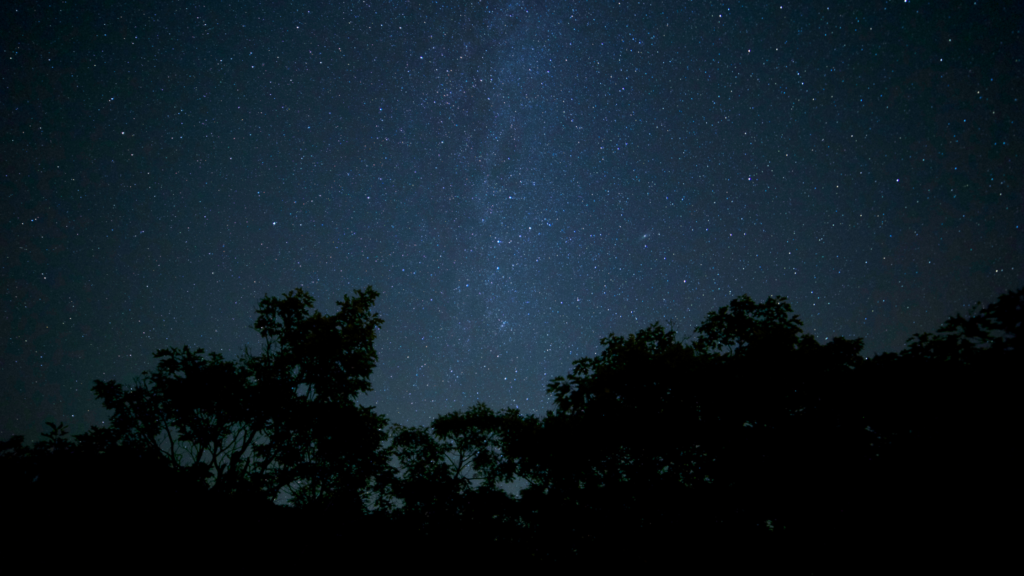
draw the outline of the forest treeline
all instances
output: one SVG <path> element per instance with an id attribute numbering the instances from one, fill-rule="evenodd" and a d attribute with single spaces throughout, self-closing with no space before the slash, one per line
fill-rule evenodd
<path id="1" fill-rule="evenodd" d="M 373 340 L 383 321 L 372 309 L 377 293 L 371 287 L 344 298 L 333 315 L 315 311 L 313 297 L 302 289 L 260 301 L 255 326 L 263 344 L 234 360 L 188 347 L 158 350 L 156 367 L 129 384 L 96 380 L 93 391 L 111 413 L 109 425 L 74 436 L 52 422 L 42 440 L 27 445 L 21 436 L 0 443 L 0 488 L 4 489 L 6 529 L 41 537 L 54 531 L 120 540 L 170 534 L 182 539 L 209 538 L 222 543 L 232 538 L 295 539 L 321 538 L 351 551 L 416 550 L 445 557 L 514 553 L 520 558 L 559 560 L 658 553 L 697 554 L 701 542 L 818 543 L 859 541 L 870 548 L 916 535 L 964 528 L 964 519 L 989 506 L 1008 472 L 996 447 L 1010 435 L 1004 394 L 1019 380 L 1024 291 L 1010 291 L 992 304 L 949 319 L 934 332 L 914 335 L 903 352 L 863 357 L 861 339 L 830 338 L 823 342 L 806 333 L 785 297 L 756 302 L 746 295 L 713 312 L 686 338 L 657 323 L 629 336 L 608 335 L 598 356 L 576 360 L 570 374 L 552 379 L 547 388 L 554 407 L 542 417 L 480 405 L 436 417 L 429 426 L 405 427 L 358 403 L 377 361 Z"/>

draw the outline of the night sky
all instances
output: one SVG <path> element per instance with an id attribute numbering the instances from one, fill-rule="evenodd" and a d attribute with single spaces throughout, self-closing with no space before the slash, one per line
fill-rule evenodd
<path id="1" fill-rule="evenodd" d="M 0 440 L 19 433 L 36 437 L 47 420 L 67 422 L 75 433 L 107 418 L 90 390 L 93 379 L 130 379 L 153 366 L 155 349 L 188 344 L 234 357 L 259 339 L 251 328 L 258 299 L 302 286 L 330 313 L 343 295 L 371 284 L 382 293 L 376 308 L 385 321 L 376 344 L 380 359 L 366 403 L 400 424 L 420 424 L 478 401 L 540 414 L 549 407 L 544 386 L 582 356 L 597 353 L 601 336 L 634 332 L 658 320 L 688 335 L 706 314 L 742 294 L 787 296 L 810 333 L 865 338 L 865 353 L 900 350 L 911 333 L 934 330 L 949 315 L 1024 285 L 1024 185 L 1022 4 L 1018 2 L 614 2 L 545 2 L 249 2 L 3 3 L 0 13 L 0 282 Z"/>

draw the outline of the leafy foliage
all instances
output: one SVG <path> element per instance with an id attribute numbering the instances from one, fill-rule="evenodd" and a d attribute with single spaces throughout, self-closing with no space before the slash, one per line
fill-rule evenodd
<path id="1" fill-rule="evenodd" d="M 403 503 L 403 512 L 444 518 L 448 521 L 480 515 L 488 516 L 485 510 L 505 509 L 512 503 L 502 486 L 516 479 L 517 463 L 514 450 L 510 450 L 510 441 L 520 429 L 537 423 L 536 417 L 523 417 L 518 410 L 510 408 L 497 412 L 479 403 L 464 412 L 455 412 L 439 416 L 428 426 L 410 428 L 397 426 L 391 448 L 397 459 L 400 472 L 394 493 Z"/>
<path id="2" fill-rule="evenodd" d="M 330 316 L 313 310 L 314 299 L 302 289 L 261 300 L 255 327 L 264 339 L 263 351 L 256 356 L 247 351 L 239 361 L 227 361 L 218 353 L 204 354 L 203 350 L 167 348 L 156 352 L 157 370 L 146 373 L 130 388 L 113 381 L 96 383 L 95 393 L 113 413 L 109 430 L 92 430 L 91 435 L 112 435 L 107 442 L 162 453 L 171 465 L 208 481 L 214 491 L 273 500 L 286 496 L 296 506 L 336 505 L 359 511 L 370 500 L 372 483 L 386 475 L 387 456 L 381 447 L 387 420 L 355 402 L 357 395 L 370 389 L 369 377 L 377 358 L 372 342 L 382 321 L 370 308 L 378 294 L 370 287 L 337 303 L 341 310 Z"/>
<path id="3" fill-rule="evenodd" d="M 237 361 L 186 347 L 156 351 L 157 366 L 130 386 L 97 380 L 94 391 L 112 413 L 111 424 L 71 439 L 63 425 L 49 424 L 43 440 L 28 447 L 20 436 L 0 444 L 0 489 L 30 495 L 24 516 L 63 509 L 94 516 L 97 510 L 73 503 L 91 502 L 137 520 L 153 506 L 185 506 L 200 502 L 240 502 L 263 517 L 280 501 L 307 515 L 287 529 L 301 532 L 311 526 L 374 527 L 376 538 L 419 542 L 426 554 L 456 539 L 483 556 L 515 548 L 549 560 L 616 549 L 654 549 L 713 536 L 732 542 L 735 536 L 815 539 L 820 535 L 891 537 L 908 526 L 919 532 L 940 524 L 937 495 L 955 491 L 946 468 L 947 454 L 985 454 L 980 470 L 989 478 L 1010 477 L 1002 453 L 969 433 L 986 429 L 989 440 L 1013 435 L 994 407 L 982 410 L 977 397 L 1019 369 L 1022 349 L 1017 339 L 1024 321 L 1024 291 L 1009 292 L 990 306 L 948 319 L 935 334 L 916 334 L 901 353 L 862 358 L 862 339 L 831 338 L 822 344 L 806 332 L 784 297 L 757 302 L 745 295 L 714 311 L 685 339 L 657 323 L 628 336 L 608 335 L 596 357 L 576 359 L 569 374 L 552 379 L 547 388 L 554 406 L 543 418 L 479 405 L 437 417 L 429 426 L 396 426 L 355 400 L 368 390 L 377 358 L 373 343 L 382 321 L 371 309 L 378 294 L 369 287 L 343 299 L 334 315 L 315 311 L 313 298 L 302 289 L 260 301 L 254 326 L 264 340 L 258 354 L 247 350 Z M 221 508 L 222 517 L 247 518 L 240 508 Z"/>
<path id="4" fill-rule="evenodd" d="M 993 304 L 982 308 L 978 302 L 966 317 L 959 314 L 945 321 L 934 334 L 928 333 L 916 334 L 908 340 L 908 355 L 929 361 L 970 365 L 983 359 L 988 360 L 995 356 L 1014 355 L 1019 358 L 1023 352 L 1017 340 L 1022 331 L 1024 323 L 1024 289 L 1005 293 Z"/>
<path id="5" fill-rule="evenodd" d="M 792 308 L 785 297 L 770 297 L 763 303 L 757 303 L 746 294 L 732 301 L 729 305 L 709 314 L 705 320 L 694 330 L 698 336 L 694 345 L 697 350 L 705 353 L 724 349 L 737 355 L 741 355 L 754 351 L 762 353 L 769 351 L 789 351 L 798 344 L 802 323 L 797 316 L 793 314 Z"/>

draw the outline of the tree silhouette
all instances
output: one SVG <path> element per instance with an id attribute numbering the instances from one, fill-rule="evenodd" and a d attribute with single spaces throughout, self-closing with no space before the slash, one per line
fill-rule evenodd
<path id="1" fill-rule="evenodd" d="M 375 484 L 389 479 L 388 456 L 383 446 L 386 435 L 387 420 L 372 409 L 356 404 L 355 397 L 372 389 L 369 378 L 378 358 L 373 345 L 377 330 L 383 321 L 370 309 L 379 293 L 368 287 L 337 303 L 341 310 L 330 316 L 310 311 L 314 299 L 301 289 L 288 293 L 284 299 L 265 298 L 258 309 L 259 317 L 255 326 L 265 340 L 263 352 L 249 361 L 256 381 L 268 389 L 270 403 L 263 406 L 271 415 L 267 447 L 258 449 L 274 457 L 268 471 L 275 485 L 286 489 L 297 506 L 341 507 L 353 511 L 364 511 L 367 504 L 383 505 L 382 491 Z"/>
<path id="2" fill-rule="evenodd" d="M 387 419 L 354 402 L 357 395 L 370 389 L 369 377 L 377 358 L 372 344 L 381 318 L 369 310 L 378 294 L 371 287 L 337 303 L 341 310 L 330 316 L 313 310 L 314 299 L 301 288 L 280 297 L 265 297 L 260 303 L 255 327 L 265 341 L 258 356 L 247 351 L 238 361 L 226 361 L 220 354 L 174 347 L 156 352 L 157 369 L 143 374 L 132 388 L 112 381 L 97 381 L 93 391 L 113 413 L 110 428 L 90 430 L 85 439 L 104 437 L 107 444 L 160 453 L 171 466 L 207 482 L 213 492 L 273 501 L 283 497 L 297 507 L 342 508 L 351 512 L 363 512 L 374 499 L 373 483 L 387 478 L 387 456 L 382 447 Z"/>
<path id="3" fill-rule="evenodd" d="M 940 527 L 971 526 L 979 532 L 989 531 L 992 538 L 1002 537 L 984 511 L 1000 509 L 1015 488 L 1012 460 L 1005 457 L 1014 450 L 1016 403 L 1010 400 L 1024 357 L 1020 337 L 1024 328 L 1024 289 L 1006 292 L 988 306 L 975 305 L 966 316 L 957 314 L 944 321 L 934 333 L 913 334 L 903 352 L 880 354 L 864 364 L 858 378 L 874 401 L 872 430 L 878 435 L 870 454 L 878 459 L 879 475 L 887 479 L 877 489 L 888 493 L 888 530 L 933 533 Z"/>
<path id="4" fill-rule="evenodd" d="M 542 422 L 543 432 L 526 454 L 520 475 L 536 479 L 523 493 L 523 502 L 535 508 L 554 533 L 576 533 L 582 546 L 603 547 L 605 534 L 617 533 L 615 525 L 632 525 L 650 541 L 652 534 L 678 533 L 683 525 L 695 533 L 711 529 L 763 533 L 792 524 L 805 524 L 814 505 L 800 494 L 821 494 L 814 485 L 835 474 L 838 460 L 822 454 L 850 454 L 851 446 L 870 442 L 855 408 L 843 404 L 851 398 L 851 379 L 860 359 L 861 341 L 836 338 L 823 345 L 802 331 L 800 321 L 784 298 L 770 298 L 760 304 L 744 295 L 706 317 L 690 342 L 677 340 L 675 332 L 656 324 L 626 337 L 611 335 L 601 340 L 604 348 L 597 357 L 577 359 L 569 376 L 554 378 L 548 387 L 556 408 Z"/>
<path id="5" fill-rule="evenodd" d="M 755 351 L 761 354 L 771 351 L 790 351 L 798 344 L 802 323 L 792 310 L 785 297 L 770 297 L 763 303 L 756 303 L 749 295 L 743 295 L 708 316 L 695 330 L 697 337 L 693 347 L 704 353 L 726 349 L 732 355 L 741 355 Z"/>
<path id="6" fill-rule="evenodd" d="M 510 408 L 496 412 L 479 403 L 469 409 L 439 416 L 429 426 L 411 427 L 395 426 L 391 449 L 396 458 L 399 472 L 392 493 L 402 503 L 398 512 L 406 527 L 412 528 L 432 546 L 450 543 L 453 538 L 462 541 L 462 548 L 475 547 L 479 553 L 513 545 L 520 527 L 514 499 L 502 486 L 515 480 L 518 467 L 515 449 L 510 449 L 512 439 L 522 428 L 537 425 L 536 417 L 524 417 L 515 409 Z"/>
<path id="7" fill-rule="evenodd" d="M 909 339 L 906 356 L 932 362 L 972 366 L 981 360 L 985 362 L 1001 361 L 1012 358 L 1018 359 L 1024 356 L 1024 351 L 1016 340 L 1023 328 L 1024 318 L 1024 289 L 1009 292 L 999 297 L 996 303 L 983 307 L 978 302 L 965 317 L 959 314 L 946 320 L 935 333 L 916 334 Z"/>
<path id="8" fill-rule="evenodd" d="M 105 515 L 124 538 L 174 509 L 199 509 L 215 520 L 200 525 L 193 515 L 183 532 L 219 535 L 244 525 L 274 525 L 280 534 L 337 536 L 346 526 L 350 551 L 379 553 L 400 545 L 428 555 L 455 542 L 463 558 L 520 550 L 539 561 L 605 557 L 610 550 L 661 555 L 685 542 L 705 553 L 714 542 L 742 542 L 745 550 L 798 546 L 829 547 L 845 541 L 868 547 L 908 532 L 933 534 L 951 517 L 982 521 L 954 501 L 967 470 L 973 485 L 1009 487 L 1010 402 L 990 402 L 1011 386 L 1023 355 L 1018 337 L 1024 324 L 1024 290 L 1007 293 L 992 305 L 950 318 L 934 333 L 915 334 L 904 351 L 863 358 L 861 339 L 831 338 L 822 343 L 807 333 L 784 297 L 757 302 L 745 295 L 710 313 L 686 340 L 657 322 L 629 336 L 605 336 L 599 355 L 574 361 L 572 371 L 548 383 L 554 408 L 542 418 L 477 405 L 438 417 L 427 427 L 390 426 L 384 417 L 356 403 L 377 361 L 373 343 L 381 320 L 371 309 L 377 293 L 370 288 L 343 299 L 334 315 L 315 312 L 313 298 L 302 289 L 261 300 L 255 325 L 264 341 L 258 353 L 246 350 L 237 361 L 185 347 L 157 351 L 157 367 L 131 385 L 97 381 L 93 391 L 113 413 L 110 425 L 70 439 L 64 426 L 50 423 L 42 441 L 27 447 L 20 436 L 0 444 L 0 489 L 19 495 L 18 522 L 47 530 L 52 517 Z M 989 509 L 1001 504 L 996 496 L 978 496 Z"/>

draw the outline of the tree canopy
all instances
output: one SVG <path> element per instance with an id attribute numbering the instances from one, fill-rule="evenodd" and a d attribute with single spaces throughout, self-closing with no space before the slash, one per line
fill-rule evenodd
<path id="1" fill-rule="evenodd" d="M 281 297 L 266 297 L 260 302 L 254 327 L 264 340 L 258 355 L 248 351 L 232 362 L 221 355 L 187 347 L 157 350 L 157 369 L 143 373 L 131 387 L 112 381 L 96 381 L 95 393 L 112 412 L 110 428 L 91 430 L 85 437 L 115 447 L 160 453 L 171 468 L 178 469 L 206 482 L 213 492 L 244 495 L 272 501 L 283 499 L 295 506 L 338 506 L 358 511 L 370 504 L 377 492 L 371 489 L 388 476 L 387 453 L 382 447 L 387 419 L 356 403 L 356 397 L 370 389 L 369 377 L 378 358 L 372 344 L 382 320 L 370 309 L 378 293 L 370 287 L 338 302 L 339 310 L 330 316 L 314 310 L 314 298 L 300 288 Z"/>
<path id="2" fill-rule="evenodd" d="M 62 424 L 49 423 L 43 440 L 28 446 L 20 436 L 0 444 L 0 486 L 37 510 L 131 509 L 213 503 L 241 519 L 243 508 L 266 520 L 282 508 L 304 513 L 300 524 L 357 528 L 365 534 L 398 534 L 431 548 L 455 536 L 485 552 L 519 547 L 539 558 L 564 558 L 620 546 L 667 546 L 677 538 L 813 538 L 825 533 L 890 535 L 897 525 L 924 529 L 937 519 L 924 485 L 938 488 L 945 449 L 970 449 L 974 438 L 950 428 L 948 390 L 977 378 L 999 378 L 1020 365 L 1024 291 L 1008 292 L 993 304 L 949 319 L 934 333 L 914 334 L 905 351 L 863 358 L 861 339 L 829 338 L 824 344 L 808 334 L 784 297 L 758 302 L 744 295 L 713 312 L 686 339 L 657 322 L 628 336 L 607 335 L 597 356 L 576 359 L 569 374 L 549 381 L 552 409 L 541 417 L 479 404 L 435 418 L 428 426 L 403 427 L 359 403 L 378 359 L 373 344 L 383 320 L 371 309 L 378 294 L 370 287 L 343 298 L 332 315 L 315 310 L 313 297 L 302 289 L 260 300 L 254 325 L 263 342 L 258 351 L 246 350 L 235 360 L 189 347 L 158 349 L 155 368 L 128 384 L 96 380 L 93 392 L 111 412 L 110 425 L 72 438 Z"/>

